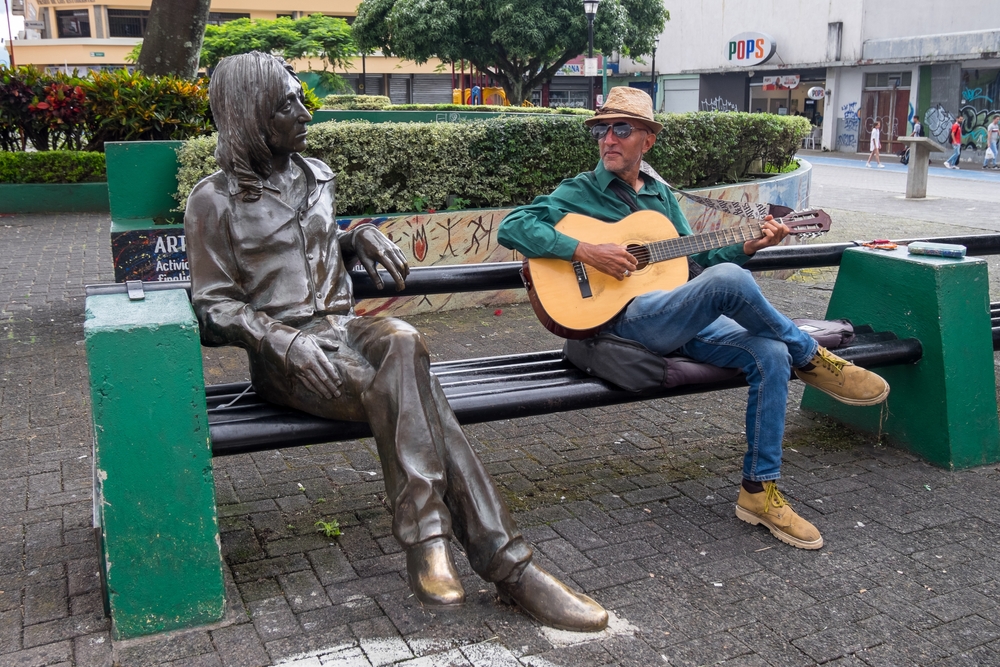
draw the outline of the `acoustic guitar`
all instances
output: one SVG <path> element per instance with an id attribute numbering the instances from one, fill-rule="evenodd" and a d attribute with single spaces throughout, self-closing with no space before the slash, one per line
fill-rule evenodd
<path id="1" fill-rule="evenodd" d="M 669 218 L 655 211 L 642 210 L 612 224 L 579 214 L 568 214 L 554 226 L 557 230 L 577 240 L 594 244 L 619 243 L 636 258 L 637 268 L 622 282 L 585 264 L 557 259 L 534 258 L 525 260 L 522 275 L 534 312 L 544 326 L 559 337 L 581 340 L 594 335 L 636 297 L 653 290 L 673 290 L 688 281 L 688 255 L 764 237 L 763 221 L 750 221 L 737 227 L 697 235 L 679 236 Z M 791 234 L 819 235 L 829 230 L 831 223 L 828 214 L 818 209 L 807 209 L 785 215 L 774 220 L 789 226 Z"/>

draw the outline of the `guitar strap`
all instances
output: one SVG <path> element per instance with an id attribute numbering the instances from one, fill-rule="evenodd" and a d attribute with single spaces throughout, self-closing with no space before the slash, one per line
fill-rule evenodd
<path id="1" fill-rule="evenodd" d="M 608 187 L 629 208 L 632 214 L 640 210 L 639 206 L 627 187 L 617 178 L 612 180 Z M 690 257 L 688 257 L 689 281 L 699 275 L 705 269 Z M 653 177 L 662 181 L 654 171 L 651 175 L 656 174 Z M 594 172 L 589 172 L 590 178 L 594 178 Z M 647 164 L 643 161 L 643 165 Z"/>
<path id="2" fill-rule="evenodd" d="M 675 194 L 686 198 L 705 207 L 724 212 L 733 215 L 752 219 L 763 220 L 770 212 L 770 204 L 750 202 L 739 202 L 709 198 L 691 194 L 678 189 L 668 183 L 657 173 L 653 167 L 643 160 L 639 171 L 660 182 Z"/>

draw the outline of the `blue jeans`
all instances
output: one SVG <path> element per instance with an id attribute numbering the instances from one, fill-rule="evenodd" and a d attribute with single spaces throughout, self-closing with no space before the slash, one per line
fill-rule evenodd
<path id="1" fill-rule="evenodd" d="M 750 273 L 734 264 L 721 264 L 706 269 L 700 276 L 672 291 L 655 291 L 636 298 L 614 322 L 610 333 L 639 342 L 654 352 L 665 355 L 675 351 L 701 362 L 728 368 L 740 368 L 745 372 L 750 386 L 746 417 L 747 452 L 744 459 L 743 477 L 757 482 L 779 479 L 788 388 L 792 368 L 806 365 L 816 353 L 818 345 L 766 300 Z"/>
<path id="2" fill-rule="evenodd" d="M 954 144 L 954 154 L 945 161 L 950 164 L 951 162 L 952 166 L 959 166 L 958 164 L 960 159 L 962 144 Z"/>
<path id="3" fill-rule="evenodd" d="M 998 146 L 997 141 L 989 142 L 989 149 L 993 152 L 994 158 L 992 158 L 993 165 L 997 165 L 997 158 L 996 160 Z M 992 160 L 984 157 L 983 167 L 987 167 L 987 163 Z"/>

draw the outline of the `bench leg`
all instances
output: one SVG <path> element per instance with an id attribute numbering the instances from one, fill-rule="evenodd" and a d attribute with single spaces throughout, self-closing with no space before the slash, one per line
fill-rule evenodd
<path id="1" fill-rule="evenodd" d="M 224 615 L 224 590 L 198 325 L 184 290 L 147 293 L 144 300 L 131 302 L 125 294 L 88 297 L 85 330 L 94 423 L 95 521 L 101 541 L 102 573 L 106 582 L 105 607 L 111 612 L 113 637 L 121 639 L 214 622 Z"/>
<path id="2" fill-rule="evenodd" d="M 987 264 L 979 258 L 949 259 L 911 255 L 903 248 L 887 252 L 857 248 L 845 251 L 826 318 L 847 318 L 857 324 L 870 324 L 877 330 L 890 330 L 900 338 L 917 338 L 922 343 L 923 357 L 917 364 L 876 369 L 890 384 L 892 390 L 885 405 L 863 408 L 846 406 L 809 387 L 802 401 L 803 408 L 831 416 L 862 431 L 885 434 L 890 442 L 910 450 L 938 466 L 955 469 L 1000 462 L 1000 448 Z"/>

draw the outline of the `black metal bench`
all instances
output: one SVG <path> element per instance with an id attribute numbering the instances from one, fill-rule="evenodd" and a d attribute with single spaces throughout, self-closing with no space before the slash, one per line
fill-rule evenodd
<path id="1" fill-rule="evenodd" d="M 582 372 L 564 359 L 561 350 L 437 363 L 431 365 L 462 424 L 467 424 L 543 414 L 745 386 L 742 376 L 725 381 L 636 393 L 625 391 Z M 206 391 L 213 456 L 358 438 L 371 435 L 367 423 L 329 421 L 260 400 L 246 382 L 207 386 Z M 518 262 L 413 268 L 405 290 L 394 294 L 402 296 L 521 288 Z M 894 334 L 861 327 L 856 342 L 837 351 L 841 356 L 865 368 L 913 363 L 921 359 L 922 349 L 917 339 L 898 340 Z M 838 265 L 845 249 L 858 246 L 857 242 L 772 247 L 759 253 L 745 265 L 748 270 L 761 271 Z M 990 235 L 934 238 L 938 242 L 965 244 L 970 255 L 1000 254 L 1000 234 Z M 352 273 L 357 298 L 362 299 L 382 295 L 362 271 Z M 1000 349 L 1000 302 L 992 306 L 994 349 Z M 89 295 L 125 291 L 125 285 L 100 285 L 87 287 Z M 187 283 L 145 283 L 144 290 L 191 288 Z"/>

